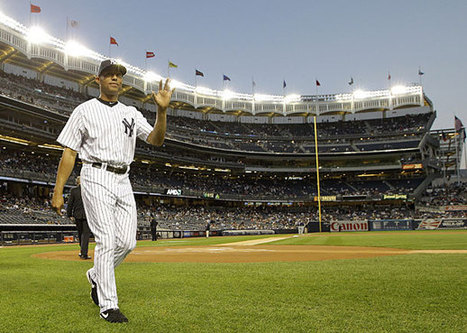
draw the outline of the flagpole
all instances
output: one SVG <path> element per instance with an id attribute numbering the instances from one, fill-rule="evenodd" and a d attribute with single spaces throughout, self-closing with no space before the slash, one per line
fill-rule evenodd
<path id="1" fill-rule="evenodd" d="M 461 182 L 460 181 L 460 176 L 459 172 L 460 166 L 459 157 L 458 142 L 458 138 L 459 134 L 456 130 L 455 136 L 455 140 L 456 156 L 456 165 L 457 183 Z"/>
<path id="2" fill-rule="evenodd" d="M 109 46 L 108 50 L 109 58 L 111 58 L 111 37 L 109 34 L 109 40 L 108 38 Z"/>
<path id="3" fill-rule="evenodd" d="M 197 81 L 196 68 L 195 71 L 195 88 L 197 88 Z"/>
<path id="4" fill-rule="evenodd" d="M 147 73 L 147 48 L 145 51 L 145 70 Z"/>
<path id="5" fill-rule="evenodd" d="M 31 8 L 32 4 L 30 0 L 29 2 L 30 3 L 29 18 L 29 29 L 31 26 L 31 12 L 32 14 Z"/>
<path id="6" fill-rule="evenodd" d="M 319 231 L 321 234 L 322 230 L 322 228 L 321 221 L 322 223 L 321 210 L 321 203 L 320 190 L 319 167 L 318 148 L 317 133 L 316 114 L 314 117 L 314 129 L 315 149 L 316 167 L 317 187 L 317 191 L 318 207 L 319 227 Z"/>
<path id="7" fill-rule="evenodd" d="M 170 61 L 168 58 L 167 76 L 169 79 L 170 77 Z"/>
<path id="8" fill-rule="evenodd" d="M 66 38 L 64 39 L 68 40 L 69 38 L 69 18 L 67 15 L 66 20 Z"/>

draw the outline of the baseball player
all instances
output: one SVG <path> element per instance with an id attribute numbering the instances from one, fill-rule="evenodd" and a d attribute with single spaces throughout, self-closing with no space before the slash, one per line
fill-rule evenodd
<path id="1" fill-rule="evenodd" d="M 126 68 L 113 60 L 104 60 L 100 64 L 96 81 L 100 88 L 100 96 L 83 103 L 75 108 L 57 140 L 65 148 L 59 163 L 52 201 L 52 206 L 60 215 L 63 204 L 63 188 L 73 169 L 77 153 L 83 164 L 80 175 L 83 201 L 89 226 L 95 238 L 94 266 L 85 273 L 91 285 L 91 298 L 100 308 L 100 316 L 107 321 L 119 323 L 129 321 L 119 310 L 114 270 L 124 259 L 136 245 L 137 218 L 135 201 L 129 178 L 129 167 L 134 158 L 136 137 L 156 146 L 161 146 L 164 140 L 166 129 L 166 113 L 173 91 L 169 88 L 170 78 L 163 85 L 160 81 L 158 93 L 152 93 L 152 97 L 157 107 L 157 115 L 154 127 L 149 124 L 140 111 L 133 107 L 127 106 L 118 101 L 118 94 L 122 87 L 123 77 L 126 73 Z"/>

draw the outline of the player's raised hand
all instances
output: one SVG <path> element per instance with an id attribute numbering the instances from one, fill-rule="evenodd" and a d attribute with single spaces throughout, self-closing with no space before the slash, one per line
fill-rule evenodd
<path id="1" fill-rule="evenodd" d="M 61 209 L 63 208 L 64 204 L 63 194 L 62 196 L 60 193 L 60 195 L 56 192 L 54 192 L 53 195 L 51 205 L 52 205 L 52 209 L 56 211 L 61 217 L 62 215 Z"/>
<path id="2" fill-rule="evenodd" d="M 170 78 L 168 78 L 165 83 L 163 87 L 163 85 L 162 79 L 159 83 L 159 89 L 157 93 L 152 92 L 152 97 L 154 101 L 158 106 L 158 107 L 162 109 L 166 109 L 169 105 L 172 94 L 176 88 L 170 89 Z"/>

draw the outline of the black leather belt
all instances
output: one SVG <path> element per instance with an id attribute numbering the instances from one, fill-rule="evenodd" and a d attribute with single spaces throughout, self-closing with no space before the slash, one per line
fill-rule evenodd
<path id="1" fill-rule="evenodd" d="M 121 167 L 123 168 L 114 167 L 107 165 L 107 166 L 105 170 L 118 174 L 124 174 L 127 172 L 128 168 L 129 167 Z M 92 167 L 98 168 L 102 168 L 102 163 L 98 162 L 94 162 L 93 164 L 92 162 Z"/>

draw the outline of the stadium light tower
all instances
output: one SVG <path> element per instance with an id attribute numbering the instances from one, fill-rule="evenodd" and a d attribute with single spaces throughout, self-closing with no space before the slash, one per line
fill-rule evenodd
<path id="1" fill-rule="evenodd" d="M 353 92 L 353 97 L 356 99 L 364 99 L 368 97 L 369 95 L 370 94 L 366 91 L 361 90 L 357 90 Z"/>
<path id="2" fill-rule="evenodd" d="M 287 95 L 284 99 L 284 101 L 285 103 L 300 102 L 300 95 L 296 94 L 291 94 Z"/>
<path id="3" fill-rule="evenodd" d="M 229 100 L 233 98 L 234 96 L 234 92 L 230 91 L 232 90 L 225 89 L 222 94 L 222 98 L 225 100 Z"/>
<path id="4" fill-rule="evenodd" d="M 161 76 L 153 72 L 149 71 L 148 73 L 147 71 L 143 77 L 143 79 L 147 82 L 152 82 L 159 81 L 163 79 Z"/>
<path id="5" fill-rule="evenodd" d="M 52 37 L 47 33 L 41 27 L 37 26 L 32 26 L 29 30 L 26 37 L 29 42 L 33 44 L 44 44 L 52 40 Z"/>
<path id="6" fill-rule="evenodd" d="M 407 87 L 405 86 L 399 85 L 391 88 L 391 93 L 394 95 L 404 94 L 407 93 Z"/>
<path id="7" fill-rule="evenodd" d="M 66 44 L 64 48 L 64 52 L 68 55 L 74 57 L 87 57 L 91 56 L 92 52 L 88 49 L 76 41 L 72 40 L 71 40 L 66 43 Z"/>

